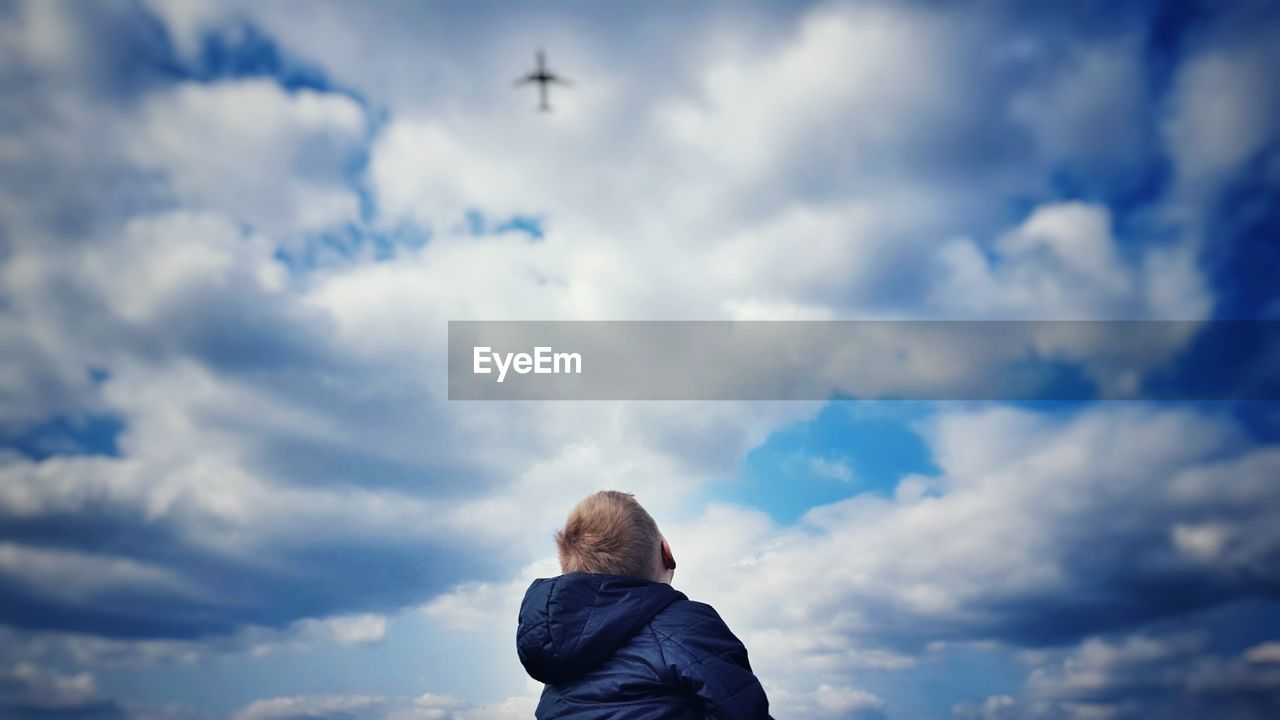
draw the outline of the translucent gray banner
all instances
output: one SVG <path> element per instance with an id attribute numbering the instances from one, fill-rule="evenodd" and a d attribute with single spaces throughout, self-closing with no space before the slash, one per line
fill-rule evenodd
<path id="1" fill-rule="evenodd" d="M 449 326 L 449 400 L 822 400 L 836 398 L 926 400 L 1280 400 L 1280 323 L 1260 321 L 703 321 L 450 321 Z"/>

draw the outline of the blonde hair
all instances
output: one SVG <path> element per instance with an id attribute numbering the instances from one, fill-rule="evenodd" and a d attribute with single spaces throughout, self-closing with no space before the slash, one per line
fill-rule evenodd
<path id="1" fill-rule="evenodd" d="M 582 572 L 648 578 L 653 577 L 662 538 L 655 521 L 630 493 L 603 490 L 581 501 L 570 513 L 565 525 L 555 536 L 561 568 L 563 573 Z"/>

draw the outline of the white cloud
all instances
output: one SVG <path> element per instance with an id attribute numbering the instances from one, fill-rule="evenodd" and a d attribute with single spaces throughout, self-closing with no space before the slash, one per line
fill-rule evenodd
<path id="1" fill-rule="evenodd" d="M 81 53 L 76 31 L 67 9 L 56 4 L 33 2 L 23 2 L 14 6 L 15 22 L 5 24 L 2 38 L 3 46 L 15 57 L 34 62 L 46 68 L 55 68 L 66 71 L 79 68 L 86 58 Z"/>
<path id="2" fill-rule="evenodd" d="M 370 170 L 371 185 L 377 194 L 384 221 L 389 223 L 413 221 L 436 232 L 446 231 L 461 222 L 466 211 L 472 208 L 516 214 L 538 214 L 544 207 L 534 203 L 550 189 L 530 176 L 530 169 L 552 170 L 542 164 L 502 157 L 501 153 L 476 145 L 448 127 L 426 121 L 403 120 L 394 123 L 376 139 Z M 534 156 L 545 163 L 544 153 L 535 151 Z"/>
<path id="3" fill-rule="evenodd" d="M 980 702 L 968 702 L 957 704 L 953 709 L 953 716 L 977 720 L 1013 720 L 1018 717 L 1019 710 L 1017 701 L 1012 695 L 995 695 L 986 698 Z"/>
<path id="4" fill-rule="evenodd" d="M 213 84 L 185 83 L 145 98 L 122 139 L 126 156 L 144 170 L 163 173 L 178 201 L 186 206 L 217 211 L 271 233 L 316 231 L 357 219 L 358 198 L 343 176 L 344 165 L 363 139 L 365 127 L 364 111 L 354 100 L 342 95 L 303 89 L 289 93 L 271 79 L 250 79 Z"/>
<path id="5" fill-rule="evenodd" d="M 1205 280 L 1195 271 L 1192 251 L 1184 246 L 1150 249 L 1145 259 L 1137 263 L 1122 261 L 1110 211 L 1105 206 L 1077 201 L 1038 206 L 1020 225 L 1000 238 L 993 248 L 991 260 L 977 243 L 967 239 L 954 239 L 941 248 L 940 258 L 947 271 L 931 295 L 931 304 L 944 314 L 973 318 L 1096 319 L 1165 319 L 1198 320 L 1207 316 L 1212 306 Z"/>
<path id="6" fill-rule="evenodd" d="M 1245 659 L 1253 663 L 1276 663 L 1280 662 L 1280 642 L 1265 642 L 1248 649 L 1245 654 Z"/>
<path id="7" fill-rule="evenodd" d="M 1270 90 L 1273 70 L 1276 62 L 1276 33 L 1272 31 L 1235 43 L 1210 46 L 1179 68 L 1165 131 L 1176 166 L 1181 193 L 1196 197 L 1212 191 L 1230 173 L 1238 169 L 1275 136 L 1276 123 L 1280 116 L 1280 104 Z"/>
<path id="8" fill-rule="evenodd" d="M 509 583 L 474 582 L 462 584 L 435 598 L 421 608 L 425 614 L 439 620 L 450 629 L 466 631 L 492 630 L 498 626 L 509 631 L 509 623 L 502 622 L 513 616 L 513 609 L 519 607 L 525 592 L 534 579 L 560 575 L 558 561 L 553 557 L 548 557 L 525 568 Z"/>
<path id="9" fill-rule="evenodd" d="M 301 622 L 306 631 L 328 634 L 338 643 L 344 645 L 366 644 L 381 641 L 386 635 L 388 619 L 381 615 L 367 613 L 363 614 L 341 616 L 320 620 L 308 619 Z"/>
<path id="10" fill-rule="evenodd" d="M 66 259 L 83 267 L 82 277 L 92 286 L 114 314 L 124 323 L 141 324 L 153 321 L 183 299 L 185 294 L 203 288 L 216 290 L 229 284 L 236 273 L 249 273 L 252 278 L 271 279 L 270 248 L 261 238 L 246 234 L 224 215 L 177 212 L 137 218 L 128 223 L 116 242 L 101 242 Z"/>
<path id="11" fill-rule="evenodd" d="M 300 718 L 333 718 L 359 716 L 372 717 L 384 710 L 387 702 L 383 697 L 368 695 L 317 695 L 315 696 L 299 696 L 279 697 L 255 701 L 232 716 L 236 720 L 286 720 Z"/>
<path id="12" fill-rule="evenodd" d="M 878 711 L 884 707 L 884 701 L 873 694 L 860 690 L 836 687 L 826 684 L 821 684 L 815 694 L 817 707 L 823 712 L 835 717 L 858 717 L 865 714 L 869 711 Z"/>
<path id="13" fill-rule="evenodd" d="M 821 155 L 834 153 L 869 177 L 876 171 L 892 174 L 893 154 L 938 129 L 934 119 L 956 113 L 962 81 L 952 75 L 957 32 L 965 31 L 941 17 L 902 8 L 829 4 L 806 14 L 780 47 L 761 54 L 758 47 L 738 47 L 713 60 L 700 72 L 700 98 L 675 100 L 660 106 L 657 116 L 660 126 L 675 139 L 713 158 L 738 182 L 759 180 L 781 169 L 822 160 Z M 885 74 L 892 72 L 895 81 L 884 82 Z"/>
<path id="14" fill-rule="evenodd" d="M 850 483 L 853 479 L 853 472 L 848 464 L 840 461 L 814 457 L 809 460 L 809 467 L 812 472 L 822 477 L 837 480 L 844 483 Z"/>
<path id="15" fill-rule="evenodd" d="M 494 703 L 469 703 L 452 696 L 428 693 L 416 697 L 361 695 L 306 695 L 278 697 L 256 701 L 233 715 L 233 720 L 285 720 L 307 718 L 314 720 L 357 717 L 381 720 L 514 720 L 532 715 L 540 685 L 536 688 L 530 686 L 523 695 L 516 695 Z"/>
<path id="16" fill-rule="evenodd" d="M 70 715 L 99 713 L 110 714 L 118 708 L 101 694 L 92 673 L 84 672 L 68 675 L 28 662 L 19 662 L 0 670 L 0 712 L 17 716 L 28 714 L 58 714 L 65 713 Z"/>

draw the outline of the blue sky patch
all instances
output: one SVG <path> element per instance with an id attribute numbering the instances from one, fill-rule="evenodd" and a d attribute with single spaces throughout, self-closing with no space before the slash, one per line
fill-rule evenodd
<path id="1" fill-rule="evenodd" d="M 937 472 L 927 445 L 913 426 L 932 412 L 928 403 L 896 402 L 867 403 L 837 400 L 826 405 L 814 418 L 788 426 L 772 434 L 763 444 L 746 455 L 741 479 L 727 483 L 719 497 L 767 511 L 776 521 L 789 524 L 798 520 L 808 509 L 864 493 L 890 496 L 901 478 L 911 474 L 933 474 Z"/>
<path id="2" fill-rule="evenodd" d="M 120 457 L 117 441 L 118 437 L 125 427 L 125 419 L 113 414 L 95 414 L 79 417 L 60 415 L 28 427 L 10 435 L 0 435 L 0 447 L 11 448 L 34 460 L 42 460 L 54 456 L 77 455 L 100 455 L 110 457 Z"/>

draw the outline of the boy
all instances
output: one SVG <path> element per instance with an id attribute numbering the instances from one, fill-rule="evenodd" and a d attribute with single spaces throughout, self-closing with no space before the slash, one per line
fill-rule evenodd
<path id="1" fill-rule="evenodd" d="M 670 586 L 676 565 L 671 549 L 646 510 L 628 492 L 603 491 L 586 498 L 572 510 L 564 528 L 555 535 L 563 576 L 534 580 L 521 605 L 516 639 L 519 658 L 531 677 L 546 684 L 536 711 L 537 720 L 573 719 L 662 720 L 715 718 L 726 719 L 768 719 L 768 701 L 749 664 L 746 649 L 709 605 L 692 601 Z"/>

